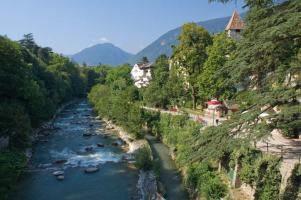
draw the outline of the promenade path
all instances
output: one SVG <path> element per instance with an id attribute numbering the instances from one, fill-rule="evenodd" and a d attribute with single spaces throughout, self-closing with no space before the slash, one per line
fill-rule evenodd
<path id="1" fill-rule="evenodd" d="M 264 140 L 259 141 L 256 145 L 256 147 L 263 152 L 281 157 L 282 159 L 280 170 L 282 176 L 281 187 L 281 191 L 283 191 L 286 185 L 288 179 L 291 175 L 293 169 L 296 164 L 300 163 L 301 157 L 301 139 L 291 139 L 283 137 L 279 130 L 275 130 L 271 132 L 271 136 Z M 205 126 L 212 126 L 212 125 L 216 126 L 213 116 L 209 115 L 199 115 L 188 113 L 191 120 L 197 121 L 201 123 Z M 174 111 L 164 110 L 156 108 L 152 108 L 143 106 L 142 108 L 148 110 L 156 111 L 161 113 L 175 115 L 183 115 L 184 113 L 180 111 Z M 226 120 L 226 118 L 218 118 L 220 123 Z"/>

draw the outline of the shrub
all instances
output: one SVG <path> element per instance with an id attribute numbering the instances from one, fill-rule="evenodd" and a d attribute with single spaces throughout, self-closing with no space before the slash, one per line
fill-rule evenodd
<path id="1" fill-rule="evenodd" d="M 199 193 L 200 196 L 205 198 L 208 199 L 220 199 L 226 195 L 227 191 L 227 187 L 222 181 L 219 176 L 218 172 L 215 171 L 215 170 L 210 164 L 205 162 L 206 163 L 196 163 L 188 166 L 186 173 L 186 176 L 184 181 L 186 186 L 187 187 L 192 190 L 198 189 Z"/>
<path id="2" fill-rule="evenodd" d="M 19 152 L 10 151 L 6 151 L 4 152 L 0 152 L 0 199 L 6 199 L 8 194 L 14 187 L 22 171 L 26 164 L 26 158 L 24 154 Z"/>
<path id="3" fill-rule="evenodd" d="M 152 158 L 151 151 L 148 147 L 144 147 L 140 149 L 139 149 L 137 153 L 135 155 L 135 161 L 136 159 L 135 165 L 137 168 L 145 171 L 150 170 L 153 168 L 153 163 Z"/>
<path id="4" fill-rule="evenodd" d="M 298 195 L 301 191 L 301 165 L 299 164 L 297 164 L 294 168 L 291 176 L 288 180 L 286 188 L 283 194 L 283 200 L 293 200 L 297 199 Z"/>
<path id="5" fill-rule="evenodd" d="M 256 165 L 254 165 L 256 168 L 256 188 L 255 195 L 254 195 L 256 200 L 275 200 L 279 199 L 279 193 L 281 181 L 281 176 L 279 168 L 279 164 L 280 160 L 281 159 L 270 156 L 266 156 L 266 157 L 261 158 L 258 160 Z"/>

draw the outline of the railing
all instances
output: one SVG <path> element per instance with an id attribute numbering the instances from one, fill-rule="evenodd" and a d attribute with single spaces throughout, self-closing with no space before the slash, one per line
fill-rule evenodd
<path id="1" fill-rule="evenodd" d="M 293 159 L 298 160 L 300 164 L 301 162 L 301 146 L 299 145 L 294 145 L 274 144 L 267 142 L 263 143 L 259 144 L 261 145 L 255 145 L 255 148 L 257 148 L 261 150 L 263 152 L 279 156 L 282 158 Z"/>

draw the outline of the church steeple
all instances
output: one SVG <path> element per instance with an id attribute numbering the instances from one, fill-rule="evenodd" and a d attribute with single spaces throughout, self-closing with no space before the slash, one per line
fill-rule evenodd
<path id="1" fill-rule="evenodd" d="M 239 40 L 241 37 L 241 32 L 244 28 L 244 23 L 241 19 L 237 11 L 234 11 L 227 26 L 226 25 L 225 31 L 227 31 L 229 37 L 233 38 L 234 39 Z"/>

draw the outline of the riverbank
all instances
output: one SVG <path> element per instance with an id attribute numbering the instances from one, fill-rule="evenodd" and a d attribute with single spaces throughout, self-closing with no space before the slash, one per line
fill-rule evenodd
<path id="1" fill-rule="evenodd" d="M 51 118 L 51 119 L 41 124 L 40 127 L 37 128 L 32 131 L 32 134 L 30 140 L 30 148 L 26 148 L 24 152 L 25 155 L 27 159 L 27 164 L 29 163 L 33 153 L 32 148 L 32 144 L 41 138 L 47 135 L 48 133 L 44 134 L 46 133 L 43 132 L 53 130 L 55 129 L 54 124 L 54 122 L 59 113 L 63 110 L 68 106 L 75 103 L 75 102 L 79 101 L 79 99 L 75 99 L 73 100 L 68 102 L 64 104 L 57 109 L 55 113 Z"/>
<path id="2" fill-rule="evenodd" d="M 57 115 L 67 106 L 79 100 L 77 99 L 68 102 L 59 107 L 51 118 L 51 119 L 43 123 L 37 128 L 32 130 L 32 134 L 29 138 L 29 147 L 23 150 L 11 150 L 6 148 L 1 150 L 0 159 L 0 163 L 3 163 L 0 169 L 1 176 L 0 187 L 0 199 L 7 199 L 9 194 L 14 190 L 15 186 L 18 182 L 22 180 L 22 176 L 27 169 L 31 167 L 30 162 L 32 158 L 33 150 L 32 151 L 33 144 L 37 142 L 38 140 L 42 140 L 44 132 L 49 131 L 53 129 L 53 123 L 55 120 Z"/>
<path id="3" fill-rule="evenodd" d="M 145 139 L 141 139 L 137 140 L 135 139 L 121 127 L 116 125 L 109 120 L 105 118 L 101 119 L 106 123 L 106 129 L 110 131 L 116 131 L 117 134 L 120 138 L 122 140 L 125 142 L 126 142 L 129 147 L 129 149 L 127 153 L 133 154 L 138 150 L 141 148 L 145 147 L 143 146 L 148 146 L 148 144 L 146 140 Z"/>
<path id="4" fill-rule="evenodd" d="M 155 174 L 152 170 L 148 171 L 139 170 L 139 179 L 137 185 L 138 192 L 138 196 L 140 200 L 145 200 L 149 199 L 156 200 L 164 200 L 163 196 L 158 192 L 158 181 Z M 146 139 L 141 139 L 137 140 L 130 136 L 130 134 L 125 131 L 122 127 L 116 125 L 109 120 L 104 118 L 103 120 L 106 124 L 106 129 L 112 131 L 116 131 L 116 132 L 120 138 L 121 139 L 125 142 L 126 142 L 129 147 L 127 154 L 128 153 L 134 155 L 136 152 L 145 147 L 151 150 L 152 149 L 150 145 Z"/>

